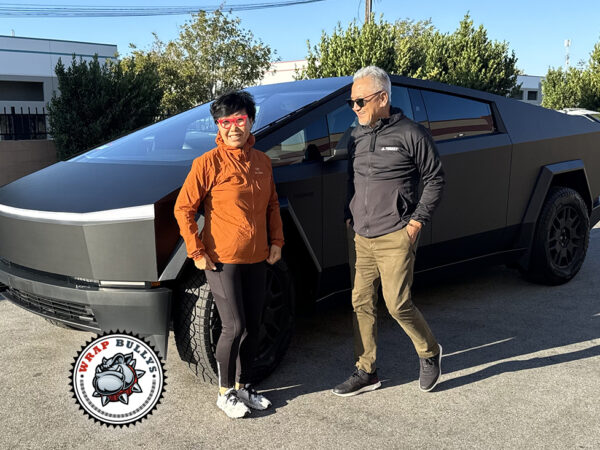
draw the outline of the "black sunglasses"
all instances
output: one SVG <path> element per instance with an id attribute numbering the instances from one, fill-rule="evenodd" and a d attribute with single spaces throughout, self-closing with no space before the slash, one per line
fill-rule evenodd
<path id="1" fill-rule="evenodd" d="M 350 108 L 353 108 L 355 103 L 361 108 L 371 99 L 367 100 L 368 97 L 372 97 L 384 91 L 380 90 L 363 98 L 354 99 L 354 100 L 350 98 L 346 100 L 347 103 Z"/>

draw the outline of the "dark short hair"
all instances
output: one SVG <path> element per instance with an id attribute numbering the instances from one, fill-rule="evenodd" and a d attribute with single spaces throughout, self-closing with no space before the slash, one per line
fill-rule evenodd
<path id="1" fill-rule="evenodd" d="M 254 122 L 256 112 L 256 108 L 254 100 L 251 94 L 245 91 L 233 91 L 220 96 L 210 105 L 210 113 L 215 121 L 220 118 L 228 116 L 242 110 L 245 110 L 249 118 Z"/>

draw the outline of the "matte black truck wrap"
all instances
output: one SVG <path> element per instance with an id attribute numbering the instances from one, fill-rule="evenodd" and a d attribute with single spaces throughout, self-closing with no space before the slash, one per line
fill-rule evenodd
<path id="1" fill-rule="evenodd" d="M 205 104 L 49 167 L 0 188 L 0 291 L 12 302 L 61 326 L 92 331 L 127 330 L 146 336 L 165 357 L 168 335 L 172 327 L 180 356 L 206 381 L 216 381 L 214 351 L 220 332 L 220 320 L 203 273 L 190 264 L 173 215 L 173 204 L 194 158 L 213 148 L 217 130 Z M 529 279 L 549 284 L 565 283 L 576 275 L 585 257 L 590 229 L 600 218 L 600 124 L 499 96 L 438 83 L 392 76 L 392 105 L 429 130 L 440 153 L 446 179 L 442 201 L 421 233 L 416 270 L 423 272 L 471 261 L 516 264 Z M 274 370 L 286 350 L 293 330 L 294 307 L 350 288 L 347 240 L 344 218 L 347 174 L 347 142 L 356 117 L 344 101 L 350 96 L 351 77 L 301 81 L 249 88 L 258 103 L 258 114 L 254 129 L 257 147 L 272 158 L 286 240 L 283 261 L 270 268 L 259 355 L 256 361 L 257 378 Z M 197 215 L 201 229 L 204 217 Z"/>

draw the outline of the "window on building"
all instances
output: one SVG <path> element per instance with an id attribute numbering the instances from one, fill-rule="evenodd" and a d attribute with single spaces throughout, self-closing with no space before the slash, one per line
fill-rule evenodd
<path id="1" fill-rule="evenodd" d="M 527 100 L 532 101 L 537 101 L 538 97 L 538 92 L 533 90 L 531 90 L 527 92 Z"/>
<path id="2" fill-rule="evenodd" d="M 43 88 L 43 82 L 5 81 L 0 81 L 0 101 L 44 101 Z"/>
<path id="3" fill-rule="evenodd" d="M 456 96 L 423 90 L 422 94 L 429 120 L 431 133 L 436 141 L 460 138 L 477 135 L 490 134 L 496 131 L 491 110 L 490 105 L 486 103 Z"/>
<path id="4" fill-rule="evenodd" d="M 511 98 L 519 100 L 523 100 L 523 91 L 521 90 L 517 90 L 512 93 Z"/>
<path id="5" fill-rule="evenodd" d="M 320 161 L 325 156 L 329 156 L 331 152 L 327 126 L 325 117 L 321 117 L 305 128 L 293 134 L 267 151 L 266 154 L 271 158 L 273 166 L 289 165 L 301 162 L 307 162 Z"/>

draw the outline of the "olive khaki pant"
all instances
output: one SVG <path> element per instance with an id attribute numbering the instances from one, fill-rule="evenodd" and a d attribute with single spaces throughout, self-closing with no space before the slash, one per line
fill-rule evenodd
<path id="1" fill-rule="evenodd" d="M 438 344 L 422 314 L 414 305 L 411 298 L 411 289 L 417 242 L 412 244 L 406 228 L 375 238 L 366 238 L 356 234 L 354 238 L 356 255 L 354 287 L 352 293 L 354 336 L 354 350 L 357 361 L 356 367 L 371 374 L 376 368 L 377 312 L 378 288 L 381 279 L 383 295 L 389 313 L 401 326 L 412 341 L 419 357 L 428 358 L 437 355 L 439 351 Z"/>

